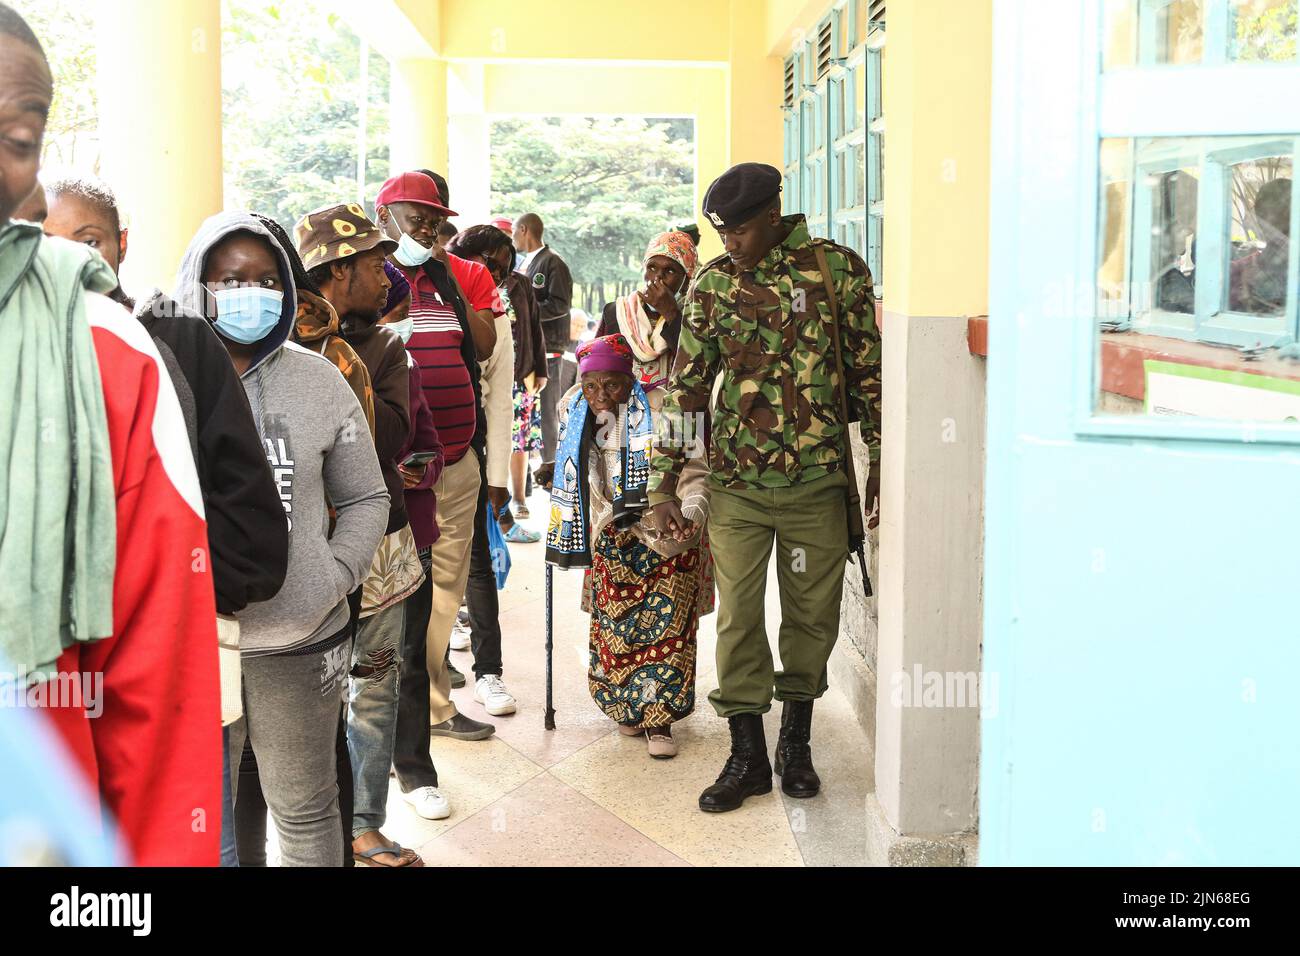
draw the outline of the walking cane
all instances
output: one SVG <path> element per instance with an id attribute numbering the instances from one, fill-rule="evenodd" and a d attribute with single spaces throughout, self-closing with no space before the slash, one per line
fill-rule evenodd
<path id="1" fill-rule="evenodd" d="M 553 583 L 553 565 L 548 562 L 545 566 L 545 620 L 546 658 L 546 704 L 544 726 L 546 730 L 555 730 L 555 711 L 553 705 L 552 669 L 553 653 L 553 610 L 552 605 Z"/>

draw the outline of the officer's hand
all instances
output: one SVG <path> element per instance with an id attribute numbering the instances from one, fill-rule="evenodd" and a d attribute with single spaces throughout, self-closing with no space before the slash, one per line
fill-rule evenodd
<path id="1" fill-rule="evenodd" d="M 691 524 L 685 518 L 676 499 L 652 506 L 652 516 L 654 527 L 660 534 L 671 537 L 677 540 L 682 540 L 686 529 Z"/>
<path id="2" fill-rule="evenodd" d="M 879 503 L 880 477 L 880 466 L 878 461 L 871 466 L 871 471 L 865 483 L 864 496 L 864 508 L 866 520 L 866 527 L 873 530 L 878 527 L 880 514 Z"/>
<path id="3" fill-rule="evenodd" d="M 534 472 L 534 481 L 545 490 L 550 491 L 552 486 L 555 462 L 547 462 L 539 466 Z"/>

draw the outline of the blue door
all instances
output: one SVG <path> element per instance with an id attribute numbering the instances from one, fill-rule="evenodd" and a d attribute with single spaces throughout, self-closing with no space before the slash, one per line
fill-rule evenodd
<path id="1" fill-rule="evenodd" d="M 995 6 L 994 96 L 984 668 L 998 679 L 999 707 L 982 725 L 980 859 L 986 864 L 1295 864 L 1300 841 L 1290 822 L 1300 787 L 1300 693 L 1290 679 L 1300 672 L 1300 340 L 1295 157 L 1300 128 L 1296 0 L 1003 0 Z"/>

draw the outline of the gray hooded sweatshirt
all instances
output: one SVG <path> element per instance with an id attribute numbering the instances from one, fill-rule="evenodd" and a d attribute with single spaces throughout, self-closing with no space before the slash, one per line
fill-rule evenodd
<path id="1" fill-rule="evenodd" d="M 262 341 L 242 380 L 290 526 L 288 571 L 283 585 L 274 599 L 250 605 L 239 614 L 241 654 L 251 657 L 290 651 L 321 642 L 345 628 L 349 615 L 346 596 L 360 584 L 382 539 L 388 519 L 389 498 L 364 414 L 354 394 L 331 360 L 288 341 L 295 320 L 297 301 L 291 266 L 278 242 L 262 224 L 246 213 L 223 212 L 206 219 L 183 256 L 173 297 L 178 304 L 200 315 L 209 315 L 210 296 L 202 286 L 203 267 L 213 246 L 234 232 L 248 232 L 264 238 L 278 259 L 285 301 L 280 322 Z M 337 511 L 337 523 L 330 537 L 327 500 Z"/>

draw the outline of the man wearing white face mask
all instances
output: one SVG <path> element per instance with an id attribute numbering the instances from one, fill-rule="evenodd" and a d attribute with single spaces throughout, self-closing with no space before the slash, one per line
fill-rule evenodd
<path id="1" fill-rule="evenodd" d="M 308 276 L 340 317 L 340 332 L 368 369 L 373 383 L 376 450 L 391 500 L 388 527 L 365 580 L 353 652 L 348 701 L 347 736 L 354 781 L 352 848 L 356 863 L 375 866 L 419 866 L 422 862 L 412 849 L 403 849 L 383 835 L 397 708 L 398 675 L 408 599 L 424 580 L 407 513 L 398 455 L 410 435 L 411 417 L 407 355 L 400 335 L 378 323 L 392 282 L 387 276 L 385 257 L 396 248 L 354 202 L 322 207 L 301 218 L 293 233 Z"/>
<path id="2" fill-rule="evenodd" d="M 447 658 L 452 625 L 465 588 L 480 481 L 480 462 L 484 459 L 486 430 L 478 356 L 480 347 L 490 354 L 495 341 L 481 342 L 478 328 L 483 324 L 475 309 L 474 292 L 457 282 L 450 265 L 431 251 L 437 224 L 454 213 L 444 205 L 434 180 L 420 172 L 406 172 L 388 179 L 376 197 L 376 222 L 399 245 L 390 260 L 410 285 L 412 331 L 405 347 L 418 363 L 420 384 L 444 450 L 445 466 L 432 487 L 437 503 L 438 537 L 430 549 L 428 574 L 432 583 L 428 626 L 423 634 L 408 632 L 403 648 L 403 665 L 393 763 L 405 800 L 426 819 L 442 819 L 451 812 L 430 757 L 430 734 L 462 740 L 481 740 L 491 736 L 496 728 L 462 714 L 450 696 L 451 680 Z M 496 289 L 484 267 L 469 263 L 486 276 L 491 306 Z"/>
<path id="3" fill-rule="evenodd" d="M 210 320 L 240 377 L 271 468 L 290 531 L 289 565 L 283 586 L 275 597 L 239 612 L 244 716 L 230 727 L 231 753 L 239 755 L 247 735 L 257 758 L 264 796 L 277 826 L 283 866 L 338 866 L 343 854 L 335 760 L 335 736 L 350 656 L 348 594 L 361 584 L 390 517 L 388 495 L 361 405 L 331 361 L 288 341 L 298 307 L 293 272 L 286 253 L 263 223 L 247 213 L 220 213 L 205 221 L 183 257 L 173 298 L 179 305 Z M 327 499 L 338 515 L 328 538 Z"/>

